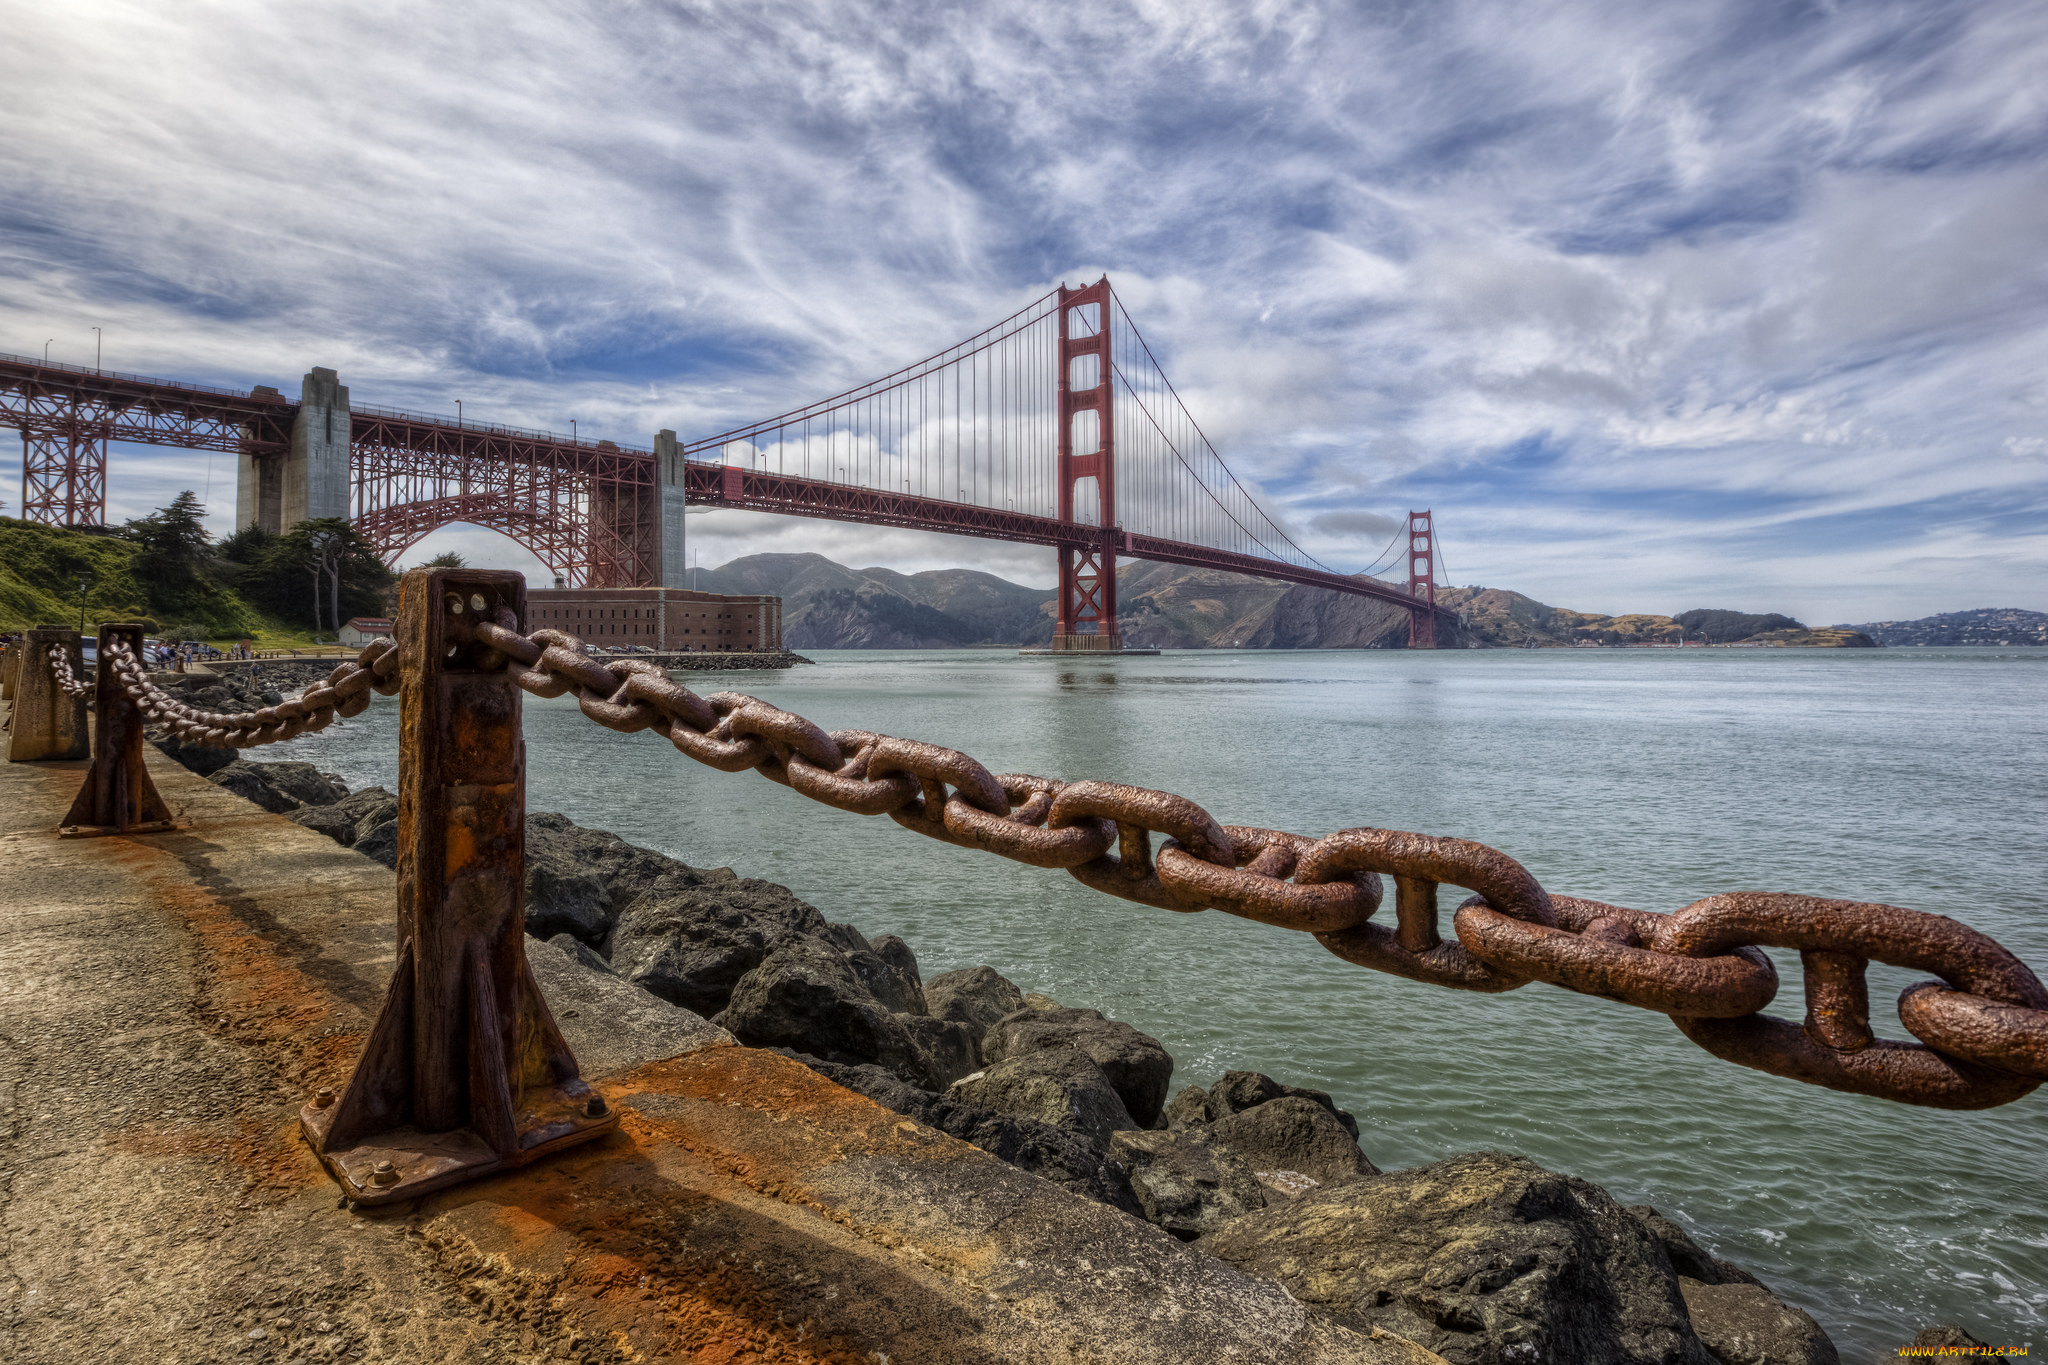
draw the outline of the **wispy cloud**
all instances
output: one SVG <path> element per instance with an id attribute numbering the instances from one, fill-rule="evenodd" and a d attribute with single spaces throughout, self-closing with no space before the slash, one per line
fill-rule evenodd
<path id="1" fill-rule="evenodd" d="M 1055 284 L 1109 271 L 1192 407 L 1233 464 L 1331 563 L 1364 564 L 1408 505 L 1434 507 L 1455 574 L 1595 610 L 1747 605 L 1835 620 L 1995 603 L 2046 607 L 2048 471 L 2048 267 L 2039 248 L 2048 219 L 2048 12 L 2027 3 L 1633 4 L 1572 0 L 1397 5 L 1121 3 L 1086 7 L 801 4 L 447 5 L 75 2 L 11 12 L 0 71 L 0 348 L 83 356 L 99 323 L 119 369 L 288 386 L 311 364 L 336 366 L 364 402 L 473 413 L 644 444 L 660 426 L 700 434 L 841 388 L 952 342 Z M 801 545 L 859 563 L 979 562 L 1044 582 L 1045 555 L 929 537 L 725 514 L 692 519 L 706 557 Z M 124 451 L 115 496 L 129 512 L 206 475 L 203 456 Z"/>

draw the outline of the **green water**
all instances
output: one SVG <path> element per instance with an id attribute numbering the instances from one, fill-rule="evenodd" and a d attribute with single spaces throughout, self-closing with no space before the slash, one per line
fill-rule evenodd
<path id="1" fill-rule="evenodd" d="M 1461 994 L 1372 973 L 1329 956 L 1312 938 L 1215 914 L 1179 915 L 1106 899 L 1066 877 L 928 841 L 889 822 L 826 810 L 752 774 L 724 775 L 687 762 L 657 737 L 597 730 L 567 701 L 528 701 L 529 801 L 685 859 L 786 883 L 832 918 L 908 939 L 928 974 L 981 962 L 1068 1003 L 1093 1005 L 1160 1038 L 1177 1060 L 1176 1087 L 1241 1066 L 1330 1091 L 1359 1115 L 1366 1152 L 1387 1169 L 1485 1147 L 1511 1149 L 1660 1209 L 1817 1316 L 1851 1361 L 1886 1357 L 1918 1327 L 1955 1319 L 1994 1344 L 2035 1340 L 2048 1315 L 2048 1088 L 1996 1111 L 1953 1115 L 1836 1094 L 1731 1066 L 1694 1049 L 1663 1017 L 1537 985 L 1497 997 Z M 696 690 L 749 690 L 825 725 L 915 736 L 970 751 L 993 770 L 1107 778 L 1180 792 L 1225 822 L 1319 834 L 1361 824 L 1461 835 L 1509 852 L 1552 890 L 1666 912 L 1721 890 L 1780 890 L 1888 902 L 1961 918 L 2047 972 L 2048 650 L 1726 651 L 1194 652 L 1080 664 L 987 651 L 821 653 L 816 668 L 684 677 Z M 290 748 L 358 784 L 395 782 L 395 702 Z M 1888 1003 L 1912 976 L 1874 967 L 1871 994 L 1881 1033 L 1902 1037 Z M 1800 1015 L 1797 955 L 1780 954 L 1779 1015 Z"/>

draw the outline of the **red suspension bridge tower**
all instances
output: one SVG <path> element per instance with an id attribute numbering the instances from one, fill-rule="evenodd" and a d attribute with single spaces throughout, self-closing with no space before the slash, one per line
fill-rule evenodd
<path id="1" fill-rule="evenodd" d="M 1107 276 L 1082 289 L 1059 288 L 1059 352 L 1057 460 L 1058 520 L 1069 525 L 1092 523 L 1100 533 L 1096 544 L 1063 544 L 1058 551 L 1058 612 L 1052 647 L 1057 650 L 1115 650 L 1121 646 L 1117 623 L 1115 551 L 1119 528 L 1116 503 L 1114 410 L 1109 315 L 1111 300 Z"/>
<path id="2" fill-rule="evenodd" d="M 1436 644 L 1435 579 L 1435 551 L 1432 511 L 1409 512 L 1407 526 L 1409 579 L 1408 588 L 1410 598 L 1426 599 L 1430 609 L 1410 611 L 1409 647 L 1434 649 Z"/>

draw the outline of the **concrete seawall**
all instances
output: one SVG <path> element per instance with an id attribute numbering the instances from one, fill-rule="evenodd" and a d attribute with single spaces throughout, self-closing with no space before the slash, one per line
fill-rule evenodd
<path id="1" fill-rule="evenodd" d="M 0 1359 L 43 1362 L 284 1360 L 826 1362 L 1428 1362 L 1440 1359 L 1397 1337 L 1354 1333 L 1306 1310 L 1282 1289 L 882 1108 L 777 1055 L 741 1047 L 701 1020 L 528 940 L 536 974 L 588 1077 L 622 1113 L 620 1132 L 527 1169 L 372 1215 L 348 1209 L 297 1134 L 297 1108 L 316 1087 L 344 1082 L 392 968 L 394 876 L 381 866 L 202 780 L 150 751 L 150 775 L 184 828 L 154 837 L 59 840 L 54 831 L 81 778 L 83 763 L 0 764 Z"/>

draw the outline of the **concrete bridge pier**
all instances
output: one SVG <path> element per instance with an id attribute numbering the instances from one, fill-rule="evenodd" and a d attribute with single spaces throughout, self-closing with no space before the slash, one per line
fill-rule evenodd
<path id="1" fill-rule="evenodd" d="M 684 457 L 674 431 L 665 429 L 656 434 L 655 443 L 659 505 L 659 538 L 656 583 L 662 587 L 688 589 L 687 575 L 685 472 Z"/>
<path id="2" fill-rule="evenodd" d="M 301 401 L 294 420 L 287 452 L 280 456 L 256 456 L 244 451 L 239 458 L 237 494 L 237 526 L 256 525 L 273 534 L 281 534 L 305 520 L 348 516 L 350 496 L 350 396 L 335 370 L 315 366 L 302 380 Z"/>

